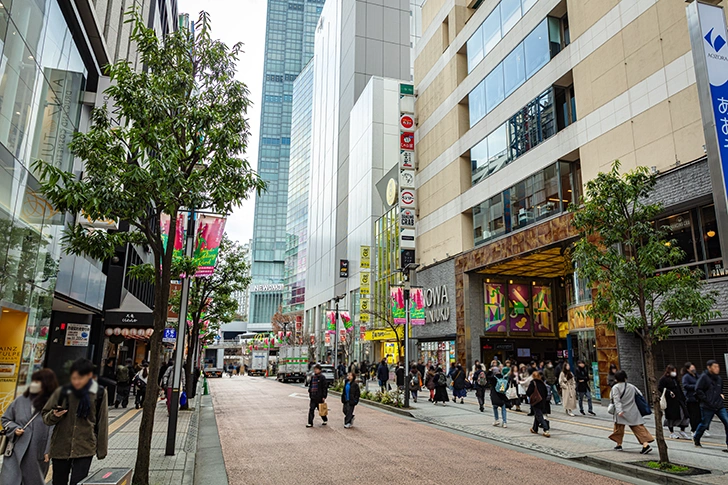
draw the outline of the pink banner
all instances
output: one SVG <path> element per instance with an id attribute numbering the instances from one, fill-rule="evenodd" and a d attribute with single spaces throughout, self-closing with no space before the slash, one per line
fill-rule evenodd
<path id="1" fill-rule="evenodd" d="M 216 264 L 219 251 L 219 247 L 223 237 L 226 219 L 222 217 L 203 214 L 198 218 L 194 256 L 198 261 L 198 269 L 195 277 L 203 277 L 212 275 Z"/>

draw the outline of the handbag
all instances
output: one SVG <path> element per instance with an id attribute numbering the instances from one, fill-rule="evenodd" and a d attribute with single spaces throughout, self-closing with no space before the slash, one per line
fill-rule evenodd
<path id="1" fill-rule="evenodd" d="M 181 391 L 183 392 L 180 395 L 180 406 L 184 406 L 187 405 L 187 401 L 188 401 L 186 392 L 185 391 Z"/>
<path id="2" fill-rule="evenodd" d="M 15 440 L 7 436 L 8 430 L 4 430 L 3 435 L 2 443 L 0 443 L 0 448 L 4 448 L 2 452 L 3 456 L 8 457 L 12 456 L 14 448 Z M 31 418 L 23 427 L 19 429 L 25 430 L 40 413 L 41 412 L 36 412 Z"/>
<path id="3" fill-rule="evenodd" d="M 642 416 L 646 416 L 652 414 L 652 411 L 649 404 L 645 398 L 641 393 L 637 392 L 635 394 L 635 403 L 641 415 Z"/>
<path id="4" fill-rule="evenodd" d="M 9 439 L 6 435 L 6 430 L 2 429 L 4 430 L 0 430 L 0 455 L 4 455 L 8 445 Z"/>
<path id="5" fill-rule="evenodd" d="M 529 401 L 531 405 L 535 405 L 539 403 L 543 400 L 543 398 L 538 390 L 537 386 L 534 386 L 534 391 L 531 395 L 530 397 L 530 401 Z"/>
<path id="6" fill-rule="evenodd" d="M 516 400 L 518 397 L 517 391 L 515 387 L 511 386 L 506 390 L 505 394 L 507 399 L 510 400 Z"/>
<path id="7" fill-rule="evenodd" d="M 667 388 L 663 388 L 663 391 L 660 400 L 660 407 L 663 411 L 667 409 L 667 399 L 666 394 Z"/>
<path id="8" fill-rule="evenodd" d="M 322 417 L 324 417 L 328 415 L 328 407 L 326 403 L 324 402 L 318 404 L 319 415 Z"/>

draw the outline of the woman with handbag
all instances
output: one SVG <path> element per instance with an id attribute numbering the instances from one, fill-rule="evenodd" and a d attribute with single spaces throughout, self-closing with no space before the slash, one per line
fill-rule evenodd
<path id="1" fill-rule="evenodd" d="M 575 416 L 573 412 L 575 409 L 577 404 L 576 393 L 576 382 L 572 373 L 569 362 L 565 362 L 559 377 L 559 385 L 562 391 L 563 404 L 566 414 L 570 416 Z"/>
<path id="2" fill-rule="evenodd" d="M 44 424 L 40 413 L 47 401 L 58 386 L 56 377 L 51 369 L 42 369 L 31 375 L 31 384 L 25 392 L 13 401 L 2 416 L 2 426 L 8 440 L 0 473 L 0 485 L 44 485 L 49 466 L 49 450 L 51 433 L 53 428 Z"/>
<path id="3" fill-rule="evenodd" d="M 652 449 L 649 444 L 655 440 L 644 425 L 644 419 L 636 402 L 637 395 L 642 396 L 641 392 L 633 385 L 626 382 L 627 376 L 626 371 L 620 370 L 614 375 L 617 382 L 612 389 L 611 396 L 614 406 L 609 410 L 614 412 L 614 431 L 608 438 L 616 442 L 615 450 L 622 451 L 622 446 L 625 430 L 625 426 L 629 426 L 637 439 L 641 443 L 643 447 L 640 453 L 645 454 L 649 453 Z"/>
<path id="4" fill-rule="evenodd" d="M 550 428 L 549 421 L 544 418 L 544 414 L 549 412 L 547 405 L 549 401 L 548 396 L 548 389 L 546 385 L 542 380 L 540 372 L 536 371 L 531 374 L 531 380 L 526 391 L 526 395 L 528 396 L 532 412 L 534 416 L 534 421 L 533 425 L 530 429 L 531 433 L 538 434 L 539 425 L 544 430 L 543 437 L 550 437 Z"/>
<path id="5" fill-rule="evenodd" d="M 664 425 L 667 426 L 671 434 L 669 438 L 676 439 L 692 439 L 692 437 L 686 434 L 685 430 L 690 423 L 689 418 L 685 395 L 677 378 L 677 371 L 676 367 L 672 365 L 668 365 L 663 376 L 660 379 L 658 383 L 658 391 L 661 395 L 661 406 L 664 411 Z M 680 427 L 680 433 L 675 432 L 674 427 Z"/>
<path id="6" fill-rule="evenodd" d="M 518 396 L 517 407 L 516 411 L 521 412 L 520 405 L 526 401 L 527 391 L 533 378 L 531 372 L 529 372 L 525 364 L 521 364 L 519 367 L 519 371 L 517 376 L 518 392 Z"/>
<path id="7" fill-rule="evenodd" d="M 426 373 L 426 379 L 425 386 L 429 391 L 429 402 L 434 402 L 436 384 L 435 381 L 436 375 L 436 371 L 434 365 L 430 365 Z"/>

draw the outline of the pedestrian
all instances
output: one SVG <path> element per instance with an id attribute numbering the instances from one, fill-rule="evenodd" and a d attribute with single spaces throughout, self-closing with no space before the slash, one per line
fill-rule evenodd
<path id="1" fill-rule="evenodd" d="M 663 375 L 658 382 L 658 392 L 661 396 L 664 395 L 667 406 L 664 412 L 664 421 L 671 434 L 669 438 L 676 439 L 693 439 L 686 434 L 685 430 L 689 423 L 689 419 L 686 402 L 686 399 L 681 386 L 677 378 L 677 369 L 672 365 L 668 365 Z M 679 433 L 675 432 L 674 427 L 680 427 Z"/>
<path id="2" fill-rule="evenodd" d="M 406 373 L 404 365 L 402 361 L 399 361 L 395 369 L 395 378 L 397 387 L 400 391 L 404 390 L 405 382 L 405 375 Z"/>
<path id="3" fill-rule="evenodd" d="M 548 404 L 548 390 L 546 385 L 542 380 L 541 375 L 538 371 L 534 371 L 531 376 L 531 380 L 526 391 L 530 404 L 531 409 L 534 416 L 534 423 L 530 429 L 531 433 L 537 434 L 540 426 L 543 430 L 543 437 L 550 437 L 550 426 L 549 422 L 543 415 L 549 413 Z"/>
<path id="4" fill-rule="evenodd" d="M 564 362 L 559 378 L 559 383 L 562 393 L 563 401 L 562 401 L 564 408 L 566 414 L 573 417 L 574 415 L 573 411 L 576 409 L 577 400 L 576 393 L 576 382 L 574 376 L 571 371 L 570 365 L 568 362 Z"/>
<path id="5" fill-rule="evenodd" d="M 360 389 L 358 384 L 356 381 L 357 378 L 355 372 L 349 372 L 346 377 L 346 378 L 343 390 L 341 394 L 341 401 L 343 406 L 344 422 L 344 428 L 350 428 L 353 426 L 354 418 L 354 407 L 358 404 L 360 397 Z"/>
<path id="6" fill-rule="evenodd" d="M 691 433 L 695 433 L 701 420 L 701 414 L 700 405 L 696 396 L 696 387 L 698 379 L 696 372 L 696 367 L 690 362 L 685 362 L 683 370 L 682 383 L 686 398 L 686 403 L 691 429 Z"/>
<path id="7" fill-rule="evenodd" d="M 382 359 L 382 360 L 377 368 L 376 374 L 378 381 L 381 393 L 387 392 L 387 382 L 389 378 L 389 370 L 386 359 Z"/>
<path id="8" fill-rule="evenodd" d="M 588 404 L 588 414 L 592 416 L 596 416 L 593 410 L 592 398 L 589 385 L 590 377 L 589 372 L 584 361 L 580 360 L 577 363 L 577 367 L 574 373 L 574 375 L 576 382 L 576 389 L 580 412 L 584 416 L 583 399 L 586 397 Z"/>
<path id="9" fill-rule="evenodd" d="M 479 360 L 475 360 L 475 361 L 471 369 L 468 377 L 470 381 L 474 383 L 475 377 L 475 372 L 482 368 Z"/>
<path id="10" fill-rule="evenodd" d="M 417 368 L 420 373 L 421 377 L 424 379 L 427 370 L 425 365 L 422 360 L 421 358 L 417 363 Z"/>
<path id="11" fill-rule="evenodd" d="M 529 368 L 527 368 L 525 364 L 521 364 L 517 375 L 518 395 L 517 407 L 516 411 L 521 412 L 520 405 L 527 401 L 527 390 L 532 380 L 532 376 L 535 371 L 529 372 Z M 531 410 L 528 415 L 533 417 L 533 410 Z"/>
<path id="12" fill-rule="evenodd" d="M 170 364 L 167 368 L 163 377 L 162 383 L 162 387 L 165 391 L 165 395 L 168 416 L 171 411 L 171 403 L 174 384 L 174 378 L 175 366 L 173 361 L 170 361 Z M 182 368 L 179 391 L 180 395 L 186 387 L 186 374 Z"/>
<path id="13" fill-rule="evenodd" d="M 719 374 L 720 372 L 720 366 L 717 361 L 710 359 L 706 365 L 706 369 L 699 378 L 696 387 L 696 396 L 700 404 L 701 410 L 701 421 L 694 435 L 693 440 L 696 447 L 702 447 L 700 441 L 705 431 L 709 426 L 714 416 L 717 416 L 723 424 L 726 432 L 726 443 L 727 447 L 722 450 L 728 453 L 728 412 L 724 405 L 722 391 L 722 379 Z"/>
<path id="14" fill-rule="evenodd" d="M 116 376 L 115 359 L 111 358 L 107 358 L 104 363 L 103 371 L 100 376 L 99 382 L 103 384 L 107 390 L 108 400 L 108 406 L 112 405 L 115 401 L 116 387 L 116 382 L 117 378 Z"/>
<path id="15" fill-rule="evenodd" d="M 354 360 L 349 366 L 349 373 L 353 373 L 356 377 L 359 373 L 359 365 L 357 360 Z"/>
<path id="16" fill-rule="evenodd" d="M 436 369 L 434 366 L 430 365 L 427 371 L 425 381 L 425 386 L 429 391 L 429 402 L 434 402 L 435 391 L 436 387 Z"/>
<path id="17" fill-rule="evenodd" d="M 162 383 L 168 367 L 173 365 L 174 361 L 170 359 L 168 362 L 163 362 L 160 367 L 160 370 L 158 376 L 158 384 L 160 387 L 160 389 L 163 389 Z"/>
<path id="18" fill-rule="evenodd" d="M 609 369 L 607 376 L 607 384 L 610 389 L 616 384 L 616 379 L 615 375 L 617 371 L 618 370 L 616 365 L 614 363 L 610 364 Z"/>
<path id="19" fill-rule="evenodd" d="M 312 375 L 309 387 L 309 395 L 310 401 L 309 405 L 308 422 L 306 427 L 313 427 L 314 414 L 316 410 L 320 410 L 319 405 L 325 403 L 328 392 L 328 384 L 326 379 L 321 372 L 322 368 L 320 364 L 314 364 L 314 374 Z M 323 426 L 327 425 L 328 417 L 324 415 L 321 417 L 323 422 Z"/>
<path id="20" fill-rule="evenodd" d="M 52 433 L 49 454 L 53 467 L 52 485 L 76 485 L 87 477 L 94 454 L 100 461 L 106 457 L 108 446 L 108 407 L 106 403 L 106 391 L 92 378 L 94 371 L 94 364 L 86 359 L 78 359 L 70 366 L 70 384 L 56 389 L 44 406 L 42 412 L 43 422 L 49 426 L 54 426 Z"/>
<path id="21" fill-rule="evenodd" d="M 345 363 L 341 362 L 338 364 L 337 371 L 337 377 L 340 379 L 345 377 L 346 375 L 347 370 Z"/>
<path id="22" fill-rule="evenodd" d="M 478 366 L 474 370 L 472 380 L 475 391 L 476 396 L 478 403 L 480 412 L 484 412 L 485 393 L 488 383 L 488 376 L 484 370 L 482 365 L 478 363 Z"/>
<path id="23" fill-rule="evenodd" d="M 466 376 L 465 371 L 459 361 L 455 366 L 455 370 L 452 375 L 453 397 L 453 402 L 457 402 L 457 398 L 460 398 L 460 403 L 463 404 L 467 393 L 466 388 Z"/>
<path id="24" fill-rule="evenodd" d="M 142 369 L 135 375 L 134 380 L 134 384 L 136 388 L 135 405 L 135 409 L 143 408 L 144 398 L 145 398 L 149 372 L 148 371 L 148 364 L 146 360 L 142 360 Z"/>
<path id="25" fill-rule="evenodd" d="M 492 367 L 488 374 L 488 381 L 490 385 L 490 398 L 495 420 L 493 426 L 500 426 L 502 417 L 502 427 L 507 429 L 507 407 L 510 402 L 504 392 L 499 392 L 498 380 L 506 379 L 498 367 Z M 499 415 L 499 409 L 500 411 L 500 418 Z M 507 383 L 505 387 L 507 388 Z"/>
<path id="26" fill-rule="evenodd" d="M 126 365 L 118 365 L 116 369 L 117 393 L 114 405 L 117 409 L 121 403 L 122 408 L 126 408 L 128 404 L 132 378 L 135 374 L 131 365 L 131 359 L 126 359 Z"/>
<path id="27" fill-rule="evenodd" d="M 547 361 L 546 366 L 544 370 L 544 380 L 547 385 L 550 388 L 555 404 L 558 405 L 562 402 L 558 390 L 558 383 L 556 373 L 552 361 Z"/>
<path id="28" fill-rule="evenodd" d="M 444 406 L 448 402 L 447 383 L 447 378 L 440 366 L 436 367 L 434 382 L 435 386 L 435 390 L 433 398 L 433 404 L 437 404 L 438 402 L 442 402 Z"/>
<path id="29" fill-rule="evenodd" d="M 369 375 L 369 365 L 367 360 L 365 360 L 361 363 L 360 370 L 360 378 L 363 385 L 366 391 L 368 373 Z"/>
<path id="30" fill-rule="evenodd" d="M 229 363 L 227 367 L 228 372 L 228 376 L 231 378 L 232 378 L 234 370 L 234 365 L 231 363 Z"/>
<path id="31" fill-rule="evenodd" d="M 422 387 L 423 383 L 422 380 L 422 376 L 418 369 L 416 364 L 413 363 L 408 378 L 410 379 L 409 388 L 414 403 L 418 403 L 417 402 L 418 393 Z"/>
<path id="32" fill-rule="evenodd" d="M 2 416 L 1 422 L 3 429 L 12 443 L 12 454 L 4 456 L 0 473 L 0 485 L 44 485 L 49 466 L 49 447 L 52 428 L 44 424 L 40 415 L 43 408 L 58 385 L 54 372 L 49 369 L 42 369 L 33 373 L 31 377 L 31 383 L 22 395 L 16 398 L 8 407 Z"/>
<path id="33" fill-rule="evenodd" d="M 637 406 L 635 400 L 637 394 L 642 395 L 641 391 L 632 384 L 627 383 L 627 375 L 625 371 L 621 370 L 615 373 L 616 385 L 612 388 L 611 397 L 614 404 L 614 431 L 608 438 L 616 443 L 615 450 L 622 451 L 622 445 L 624 437 L 625 426 L 629 426 L 638 441 L 642 446 L 641 454 L 648 454 L 652 449 L 649 444 L 655 440 L 644 425 L 644 419 Z"/>

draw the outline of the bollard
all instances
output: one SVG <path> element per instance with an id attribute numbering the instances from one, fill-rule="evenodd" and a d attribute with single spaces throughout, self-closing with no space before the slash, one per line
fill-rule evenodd
<path id="1" fill-rule="evenodd" d="M 209 391 L 208 384 L 206 376 L 204 377 L 203 378 L 203 395 L 209 395 Z"/>
<path id="2" fill-rule="evenodd" d="M 91 476 L 81 482 L 80 485 L 131 485 L 132 474 L 133 470 L 128 468 L 106 468 L 98 471 Z"/>

